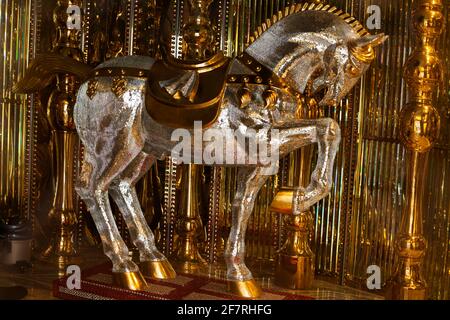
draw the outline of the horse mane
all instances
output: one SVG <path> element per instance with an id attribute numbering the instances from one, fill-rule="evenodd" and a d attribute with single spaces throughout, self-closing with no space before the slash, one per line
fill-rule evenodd
<path id="1" fill-rule="evenodd" d="M 351 26 L 356 33 L 361 37 L 367 35 L 368 31 L 361 25 L 362 24 L 349 14 L 333 6 L 326 4 L 321 4 L 311 3 L 305 2 L 307 3 L 303 3 L 293 4 L 288 6 L 274 15 L 271 19 L 268 19 L 259 26 L 257 28 L 253 35 L 249 39 L 248 46 L 254 42 L 266 31 L 272 26 L 276 23 L 287 17 L 291 15 L 299 12 L 314 11 L 322 11 L 331 13 L 340 18 L 350 26 Z"/>

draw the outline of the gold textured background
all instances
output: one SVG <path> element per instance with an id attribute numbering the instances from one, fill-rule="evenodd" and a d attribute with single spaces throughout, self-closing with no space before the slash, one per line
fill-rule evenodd
<path id="1" fill-rule="evenodd" d="M 26 183 L 27 178 L 26 147 L 29 136 L 27 121 L 30 115 L 27 109 L 27 97 L 12 94 L 10 90 L 13 85 L 26 69 L 28 63 L 31 6 L 31 0 L 1 0 L 0 5 L 0 124 L 0 212 L 2 217 L 11 217 L 26 213 L 29 205 L 28 200 L 28 189 Z"/>

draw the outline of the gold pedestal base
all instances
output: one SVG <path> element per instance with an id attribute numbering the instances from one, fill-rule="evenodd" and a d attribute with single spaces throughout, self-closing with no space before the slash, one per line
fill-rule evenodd
<path id="1" fill-rule="evenodd" d="M 252 280 L 240 281 L 234 281 L 228 280 L 227 285 L 228 289 L 232 294 L 240 296 L 246 298 L 252 298 L 252 299 L 260 297 L 262 295 L 262 291 L 261 289 L 254 279 L 250 279 Z"/>
<path id="2" fill-rule="evenodd" d="M 54 250 L 52 246 L 50 246 L 43 252 L 34 254 L 32 258 L 47 266 L 51 266 L 58 276 L 58 277 L 62 277 L 67 275 L 67 270 L 68 266 L 73 265 L 81 265 L 84 260 L 82 256 L 78 255 L 74 256 L 68 256 L 60 255 Z"/>
<path id="3" fill-rule="evenodd" d="M 121 273 L 117 272 L 113 272 L 113 284 L 121 287 L 126 289 L 139 291 L 144 290 L 147 288 L 147 284 L 143 276 L 140 271 L 136 271 L 138 272 L 125 272 Z"/>
<path id="4" fill-rule="evenodd" d="M 386 293 L 386 299 L 391 300 L 426 300 L 426 287 L 412 287 L 405 285 L 392 284 L 388 289 Z"/>
<path id="5" fill-rule="evenodd" d="M 181 240 L 181 244 L 175 252 L 171 255 L 170 260 L 177 271 L 181 273 L 195 273 L 200 271 L 207 267 L 207 262 L 203 259 L 198 250 L 196 243 L 192 239 L 187 241 L 185 240 Z"/>
<path id="6" fill-rule="evenodd" d="M 312 286 L 314 278 L 314 256 L 291 256 L 280 254 L 275 275 L 275 283 L 280 286 L 286 288 L 298 290 L 306 289 L 310 289 Z"/>
<path id="7" fill-rule="evenodd" d="M 176 273 L 169 261 L 165 260 L 159 261 L 145 261 L 140 263 L 140 269 L 144 276 L 153 278 L 158 279 L 172 279 L 176 277 Z"/>
<path id="8" fill-rule="evenodd" d="M 312 287 L 314 278 L 314 263 L 315 257 L 309 245 L 309 233 L 313 226 L 313 216 L 311 211 L 306 211 L 302 212 L 298 215 L 292 215 L 292 202 L 294 191 L 285 189 L 278 193 L 275 199 L 272 203 L 271 208 L 274 212 L 289 214 L 284 217 L 287 231 L 286 240 L 279 253 L 277 266 L 275 276 L 275 283 L 280 286 L 291 289 L 309 289 Z"/>
<path id="9" fill-rule="evenodd" d="M 405 258 L 405 261 L 401 261 L 399 267 L 391 279 L 387 283 L 387 288 L 385 298 L 391 300 L 426 300 L 426 291 L 427 285 L 421 273 L 420 264 L 418 261 L 411 261 Z"/>

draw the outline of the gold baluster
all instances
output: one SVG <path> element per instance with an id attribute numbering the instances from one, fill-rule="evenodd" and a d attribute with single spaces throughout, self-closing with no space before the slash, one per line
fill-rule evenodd
<path id="1" fill-rule="evenodd" d="M 200 255 L 197 235 L 203 228 L 200 216 L 200 205 L 201 199 L 200 194 L 201 170 L 201 166 L 191 164 L 182 166 L 180 201 L 177 214 L 178 218 L 177 227 L 178 238 L 172 260 L 176 268 L 184 272 L 192 272 L 207 263 Z M 208 17 L 208 9 L 213 0 L 189 0 L 191 10 L 189 19 L 183 27 L 183 59 L 193 61 L 203 61 L 213 55 L 214 51 L 214 33 L 210 25 Z"/>
<path id="2" fill-rule="evenodd" d="M 52 92 L 48 101 L 47 116 L 52 129 L 52 136 L 56 158 L 56 187 L 53 200 L 53 204 L 48 216 L 51 227 L 51 233 L 50 244 L 43 254 L 43 258 L 54 259 L 63 267 L 77 255 L 75 243 L 77 228 L 77 216 L 74 205 L 74 154 L 78 141 L 73 118 L 73 109 L 76 99 L 76 93 L 79 84 L 75 76 L 67 74 L 58 74 L 56 86 Z M 65 1 L 58 1 L 53 13 L 53 18 L 56 28 L 56 35 L 53 52 L 81 61 L 83 60 L 83 54 L 79 46 L 79 30 L 67 28 L 67 9 L 69 5 L 81 5 L 76 1 Z"/>
<path id="3" fill-rule="evenodd" d="M 199 191 L 200 187 L 200 183 L 201 167 L 193 164 L 183 165 L 182 170 L 180 197 L 177 213 L 176 229 L 178 235 L 177 242 L 174 253 L 171 260 L 173 261 L 176 268 L 184 272 L 193 272 L 206 263 L 200 254 L 197 236 L 199 231 L 202 227 L 200 216 L 200 207 L 199 203 L 200 195 Z"/>
<path id="4" fill-rule="evenodd" d="M 295 289 L 307 289 L 312 287 L 314 276 L 314 270 L 315 256 L 309 245 L 309 236 L 313 227 L 313 215 L 311 209 L 303 212 L 296 216 L 292 216 L 292 202 L 294 191 L 293 187 L 282 188 L 275 198 L 271 205 L 272 211 L 288 215 L 283 218 L 287 229 L 286 240 L 279 252 L 275 275 L 275 281 L 279 286 Z M 315 149 L 313 145 L 308 145 L 293 154 L 295 165 L 294 170 L 288 179 L 288 185 L 294 185 L 294 180 L 298 181 L 298 185 L 305 187 L 309 184 L 311 173 L 311 166 Z M 299 107 L 297 115 L 299 118 L 308 119 L 318 118 L 320 114 L 318 107 L 314 99 L 307 99 L 299 98 Z"/>
<path id="5" fill-rule="evenodd" d="M 408 300 L 413 299 L 425 299 L 427 286 L 422 275 L 421 265 L 427 246 L 426 240 L 423 234 L 423 199 L 425 182 L 427 175 L 428 154 L 439 136 L 440 122 L 440 116 L 435 105 L 438 89 L 443 79 L 443 65 L 436 50 L 436 41 L 445 27 L 445 19 L 442 13 L 443 7 L 442 0 L 420 0 L 412 15 L 412 26 L 417 35 L 416 46 L 405 64 L 404 77 L 407 83 L 409 91 L 409 101 L 401 111 L 401 140 L 407 151 L 406 161 L 407 167 L 407 174 L 405 195 L 406 201 L 402 213 L 402 218 L 396 241 L 396 250 L 398 257 L 398 263 L 395 273 L 388 283 L 387 298 Z"/>

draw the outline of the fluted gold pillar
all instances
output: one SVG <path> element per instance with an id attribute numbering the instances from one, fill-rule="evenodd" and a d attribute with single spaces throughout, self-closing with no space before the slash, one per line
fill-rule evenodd
<path id="1" fill-rule="evenodd" d="M 176 221 L 178 237 L 174 252 L 171 259 L 174 263 L 176 269 L 186 272 L 192 272 L 206 264 L 199 251 L 198 238 L 197 236 L 203 227 L 200 216 L 200 200 L 201 166 L 194 164 L 182 165 L 181 190 L 177 215 L 178 221 Z M 183 59 L 191 61 L 203 61 L 209 58 L 214 52 L 214 32 L 210 25 L 208 17 L 208 9 L 213 0 L 189 0 L 190 10 L 189 19 L 183 27 L 183 49 L 182 51 Z"/>
<path id="2" fill-rule="evenodd" d="M 200 209 L 199 201 L 200 197 L 199 191 L 200 184 L 201 166 L 190 164 L 182 167 L 181 189 L 180 194 L 180 200 L 178 207 L 176 226 L 178 237 L 177 243 L 171 260 L 173 261 L 176 268 L 184 272 L 194 272 L 207 262 L 200 256 L 197 236 L 200 227 L 202 228 L 201 220 L 199 215 Z"/>
<path id="3" fill-rule="evenodd" d="M 78 140 L 73 118 L 73 110 L 76 100 L 76 94 L 79 83 L 73 75 L 63 74 L 57 74 L 56 86 L 48 99 L 47 116 L 52 129 L 52 138 L 56 160 L 55 180 L 56 184 L 52 207 L 49 213 L 51 232 L 50 244 L 43 254 L 43 258 L 56 260 L 63 266 L 77 254 L 75 243 L 77 228 L 77 216 L 74 204 L 74 154 Z M 79 30 L 67 28 L 67 9 L 69 4 L 80 5 L 78 1 L 69 1 L 58 1 L 53 13 L 53 19 L 56 29 L 56 40 L 53 52 L 81 61 L 83 60 L 82 52 L 79 47 Z"/>
<path id="4" fill-rule="evenodd" d="M 408 300 L 417 299 L 425 299 L 427 286 L 423 278 L 421 266 L 427 245 L 423 232 L 423 201 L 427 172 L 428 153 L 439 136 L 440 122 L 440 116 L 435 104 L 439 87 L 443 79 L 443 64 L 436 50 L 436 41 L 445 27 L 445 19 L 442 13 L 443 7 L 443 0 L 419 0 L 412 16 L 412 26 L 417 35 L 416 46 L 405 64 L 404 77 L 408 85 L 409 101 L 401 111 L 401 139 L 407 153 L 406 158 L 407 171 L 405 195 L 406 201 L 403 208 L 401 224 L 396 239 L 396 250 L 398 257 L 398 264 L 395 272 L 388 285 L 387 298 Z"/>
<path id="5" fill-rule="evenodd" d="M 29 45 L 30 31 L 33 19 L 32 20 L 31 0 L 0 0 L 0 9 L 0 57 L 0 218 L 9 223 L 16 223 L 21 220 L 30 218 L 29 213 L 30 202 L 28 200 L 32 183 L 39 183 L 35 176 L 30 179 L 34 181 L 27 180 L 30 168 L 28 168 L 30 154 L 28 150 L 33 147 L 30 138 L 33 128 L 28 126 L 30 114 L 29 103 L 26 96 L 19 95 L 12 93 L 11 89 L 15 83 L 25 72 L 28 63 L 28 59 L 33 50 Z"/>

